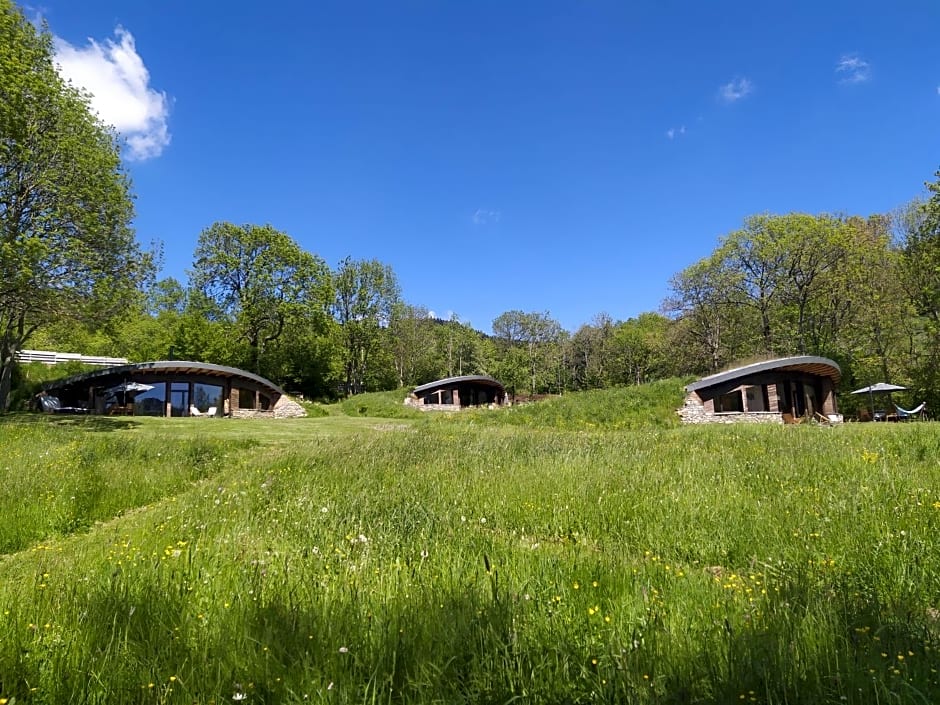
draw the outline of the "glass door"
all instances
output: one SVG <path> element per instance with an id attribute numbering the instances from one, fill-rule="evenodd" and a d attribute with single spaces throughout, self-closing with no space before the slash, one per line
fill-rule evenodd
<path id="1" fill-rule="evenodd" d="M 189 391 L 189 383 L 183 382 L 172 382 L 170 392 L 171 412 L 171 417 L 181 417 L 189 415 L 190 398 Z"/>

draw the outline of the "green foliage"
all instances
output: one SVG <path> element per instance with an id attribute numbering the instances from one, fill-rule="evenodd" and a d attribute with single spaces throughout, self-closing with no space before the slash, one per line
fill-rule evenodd
<path id="1" fill-rule="evenodd" d="M 670 283 L 671 294 L 664 303 L 664 308 L 677 320 L 676 349 L 681 349 L 687 361 L 683 371 L 691 374 L 715 371 L 728 361 L 741 355 L 742 332 L 748 328 L 744 323 L 743 308 L 734 305 L 732 298 L 733 274 L 721 259 L 714 254 L 688 267 L 671 278 Z"/>
<path id="2" fill-rule="evenodd" d="M 41 390 L 44 383 L 50 381 L 94 370 L 99 368 L 77 362 L 68 362 L 50 366 L 40 363 L 18 364 L 13 370 L 10 400 L 10 409 L 18 411 L 27 409 L 33 399 Z"/>
<path id="3" fill-rule="evenodd" d="M 683 403 L 684 394 L 683 387 L 688 381 L 673 378 L 637 386 L 577 392 L 504 409 L 461 412 L 461 419 L 476 424 L 522 426 L 533 428 L 568 430 L 668 428 L 678 426 L 679 420 L 676 411 Z"/>
<path id="4" fill-rule="evenodd" d="M 901 266 L 904 288 L 919 318 L 919 324 L 910 337 L 920 343 L 911 350 L 910 372 L 913 384 L 921 395 L 935 408 L 940 404 L 940 326 L 940 170 L 936 182 L 926 184 L 930 197 L 926 202 L 914 201 L 901 216 Z"/>
<path id="5" fill-rule="evenodd" d="M 330 412 L 321 404 L 319 403 L 303 401 L 301 404 L 305 410 L 308 418 L 321 418 L 329 416 Z"/>
<path id="6" fill-rule="evenodd" d="M 434 338 L 434 346 L 438 366 L 434 373 L 427 373 L 421 378 L 420 383 L 426 383 L 441 378 L 474 374 L 489 374 L 492 370 L 491 347 L 479 332 L 462 322 L 455 314 L 450 320 L 437 320 L 431 321 Z"/>
<path id="7" fill-rule="evenodd" d="M 239 365 L 255 372 L 264 373 L 263 357 L 265 350 L 285 335 L 304 330 L 322 331 L 326 324 L 327 310 L 332 294 L 329 269 L 321 258 L 304 251 L 287 235 L 268 225 L 261 226 L 251 225 L 238 226 L 220 221 L 202 232 L 194 256 L 192 287 L 201 292 L 218 311 L 228 327 L 228 334 L 245 343 L 247 356 Z"/>
<path id="8" fill-rule="evenodd" d="M 429 312 L 425 307 L 413 306 L 400 301 L 391 308 L 391 316 L 385 339 L 391 352 L 399 387 L 416 386 L 442 377 L 442 362 L 436 336 L 437 321 L 429 317 Z"/>
<path id="9" fill-rule="evenodd" d="M 561 361 L 558 354 L 561 343 L 565 336 L 560 324 L 547 312 L 527 312 L 512 310 L 499 315 L 491 324 L 500 355 L 495 371 L 511 395 L 527 392 L 533 394 L 550 391 L 561 392 Z"/>
<path id="10" fill-rule="evenodd" d="M 1 423 L 0 432 L 35 477 L 14 479 L 50 488 L 49 516 L 72 506 L 59 495 L 64 482 L 80 506 L 96 506 L 116 479 L 131 499 L 133 483 L 150 484 L 149 468 L 181 470 L 145 505 L 98 524 L 78 521 L 67 538 L 35 539 L 24 551 L 0 557 L 3 637 L 0 641 L 0 697 L 19 702 L 284 702 L 510 702 L 859 704 L 936 702 L 940 696 L 935 654 L 940 642 L 936 611 L 940 498 L 933 489 L 938 443 L 932 424 L 873 424 L 838 427 L 725 427 L 573 432 L 471 427 L 450 417 L 412 433 L 410 422 L 327 437 L 333 418 L 287 423 L 304 437 L 280 436 L 278 421 L 199 423 L 149 418 L 126 430 Z M 264 443 L 234 448 L 218 463 L 215 433 Z M 209 473 L 201 481 L 185 474 L 193 465 Z M 62 463 L 31 460 L 42 452 Z M 21 528 L 46 518 L 35 512 Z"/>
<path id="11" fill-rule="evenodd" d="M 693 362 L 693 368 L 672 368 L 698 374 L 716 371 L 729 363 L 758 354 L 776 357 L 800 354 L 825 355 L 844 363 L 846 385 L 905 377 L 906 358 L 917 335 L 911 300 L 904 290 L 900 257 L 890 238 L 890 221 L 886 216 L 857 217 L 792 213 L 784 215 L 762 215 L 746 218 L 743 228 L 726 236 L 712 255 L 682 272 L 671 280 L 672 293 L 665 306 L 677 321 L 670 347 Z"/>
<path id="12" fill-rule="evenodd" d="M 129 182 L 122 168 L 116 136 L 91 113 L 86 97 L 63 81 L 54 67 L 50 34 L 38 31 L 9 0 L 0 0 L 0 413 L 7 408 L 14 354 L 39 327 L 63 320 L 101 323 L 125 310 L 136 297 L 138 286 L 151 274 L 152 258 L 140 251 L 130 227 L 133 211 Z"/>
<path id="13" fill-rule="evenodd" d="M 342 356 L 343 384 L 347 395 L 385 388 L 393 385 L 392 356 L 390 349 L 382 345 L 382 331 L 392 320 L 394 308 L 400 299 L 400 289 L 392 267 L 375 260 L 355 260 L 345 258 L 334 274 L 335 296 L 332 307 L 336 321 L 339 325 L 337 332 L 341 341 L 339 348 Z"/>
<path id="14" fill-rule="evenodd" d="M 854 253 L 845 220 L 827 215 L 791 213 L 784 215 L 759 215 L 746 218 L 743 228 L 728 235 L 723 241 L 716 255 L 724 261 L 723 267 L 731 274 L 730 303 L 750 308 L 758 323 L 763 352 L 807 354 L 811 323 L 811 309 L 826 305 L 831 287 L 843 283 L 833 280 L 837 272 Z"/>
<path id="15" fill-rule="evenodd" d="M 606 314 L 597 315 L 593 323 L 582 326 L 568 342 L 564 354 L 568 362 L 568 388 L 579 389 L 602 388 L 627 384 L 640 384 L 656 379 L 668 377 L 676 365 L 670 361 L 670 336 L 674 323 L 664 316 L 654 313 L 644 313 L 637 317 L 616 323 Z"/>

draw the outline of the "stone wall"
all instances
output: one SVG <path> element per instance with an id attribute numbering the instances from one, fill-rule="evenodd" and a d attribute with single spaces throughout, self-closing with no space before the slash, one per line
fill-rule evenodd
<path id="1" fill-rule="evenodd" d="M 285 395 L 282 395 L 275 404 L 273 410 L 275 418 L 298 418 L 307 416 L 306 411 L 302 405 Z"/>
<path id="2" fill-rule="evenodd" d="M 412 394 L 409 394 L 404 401 L 405 405 L 416 409 L 420 411 L 460 411 L 462 407 L 458 404 L 424 404 L 422 399 L 418 398 Z"/>
<path id="3" fill-rule="evenodd" d="M 275 404 L 272 410 L 248 409 L 243 409 L 233 408 L 231 412 L 232 418 L 292 418 L 305 417 L 307 414 L 304 408 L 298 403 L 294 401 L 284 394 L 278 400 Z"/>
<path id="4" fill-rule="evenodd" d="M 484 406 L 469 406 L 465 407 L 458 404 L 424 404 L 422 400 L 410 394 L 404 401 L 404 405 L 422 411 L 435 411 L 458 412 L 463 409 L 478 408 L 485 408 L 494 409 L 501 408 L 499 404 L 494 403 Z M 508 403 L 503 406 L 509 406 Z"/>
<path id="5" fill-rule="evenodd" d="M 714 423 L 728 424 L 733 423 L 754 423 L 783 424 L 782 414 L 775 412 L 730 412 L 716 413 L 709 411 L 695 392 L 690 392 L 686 397 L 683 407 L 677 411 L 683 423 L 691 424 Z"/>
<path id="6" fill-rule="evenodd" d="M 413 407 L 421 411 L 438 411 L 459 412 L 463 408 L 468 408 L 466 407 L 462 407 L 458 404 L 431 404 L 427 405 L 423 404 L 417 404 Z"/>
<path id="7" fill-rule="evenodd" d="M 252 418 L 274 418 L 274 412 L 270 410 L 265 411 L 253 409 L 234 409 L 231 413 L 231 418 L 237 418 L 241 419 Z"/>

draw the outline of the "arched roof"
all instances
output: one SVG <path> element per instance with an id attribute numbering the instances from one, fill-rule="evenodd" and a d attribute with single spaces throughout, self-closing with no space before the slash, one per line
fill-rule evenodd
<path id="1" fill-rule="evenodd" d="M 473 384 L 495 388 L 502 394 L 506 393 L 503 385 L 495 379 L 491 377 L 483 375 L 467 375 L 445 378 L 416 387 L 413 391 L 415 395 L 425 392 L 432 391 L 439 388 L 450 387 L 460 384 Z"/>
<path id="2" fill-rule="evenodd" d="M 175 375 L 195 375 L 213 377 L 224 379 L 241 379 L 250 380 L 269 392 L 284 396 L 284 391 L 272 382 L 258 375 L 237 368 L 198 362 L 175 361 L 155 361 L 115 366 L 89 372 L 44 384 L 43 388 L 49 391 L 91 382 L 105 384 L 110 380 L 120 382 L 126 377 L 136 374 Z"/>
<path id="3" fill-rule="evenodd" d="M 828 358 L 815 356 L 794 356 L 755 363 L 708 376 L 686 386 L 686 390 L 690 392 L 710 387 L 759 373 L 778 371 L 790 371 L 801 372 L 812 375 L 832 378 L 833 383 L 838 383 L 841 377 L 841 371 L 837 363 Z"/>

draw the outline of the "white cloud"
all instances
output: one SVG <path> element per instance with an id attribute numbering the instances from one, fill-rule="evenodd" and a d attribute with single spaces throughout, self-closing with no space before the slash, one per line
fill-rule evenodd
<path id="1" fill-rule="evenodd" d="M 501 211 L 478 208 L 472 216 L 473 223 L 477 225 L 486 225 L 486 224 L 499 222 L 501 215 Z"/>
<path id="2" fill-rule="evenodd" d="M 678 137 L 684 136 L 686 133 L 686 127 L 683 125 L 678 128 L 671 128 L 666 131 L 666 135 L 668 139 L 672 140 Z"/>
<path id="3" fill-rule="evenodd" d="M 733 103 L 745 97 L 753 91 L 753 84 L 748 78 L 737 78 L 721 86 L 719 90 L 719 95 L 722 100 L 727 103 Z"/>
<path id="4" fill-rule="evenodd" d="M 846 83 L 853 84 L 866 82 L 870 77 L 871 69 L 869 63 L 856 54 L 846 54 L 841 57 L 836 65 L 835 71 L 841 83 Z"/>
<path id="5" fill-rule="evenodd" d="M 169 102 L 166 94 L 150 87 L 150 75 L 142 59 L 137 52 L 134 39 L 130 32 L 119 26 L 114 31 L 115 39 L 106 39 L 101 45 L 92 38 L 85 47 L 75 47 L 59 37 L 54 37 L 55 58 L 60 74 L 75 85 L 91 94 L 91 106 L 105 123 L 114 127 L 126 140 L 129 159 L 142 160 L 158 156 L 171 141 L 167 125 Z"/>

